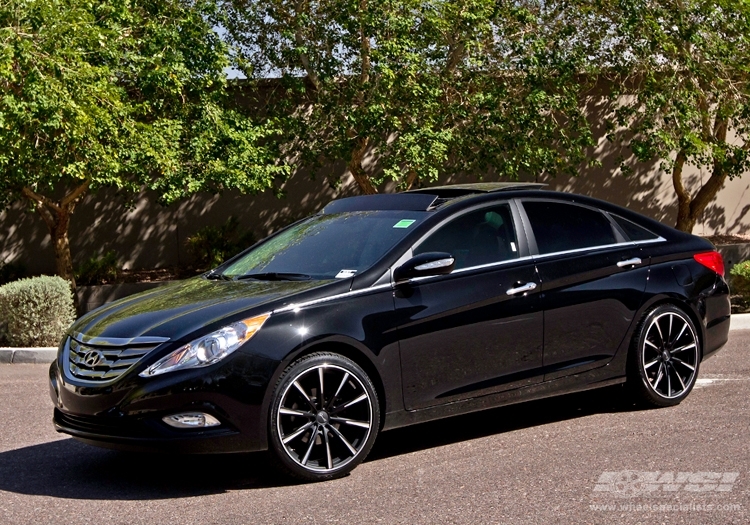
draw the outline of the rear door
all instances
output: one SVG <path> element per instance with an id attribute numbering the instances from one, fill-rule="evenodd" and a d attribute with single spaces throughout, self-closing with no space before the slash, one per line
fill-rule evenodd
<path id="1" fill-rule="evenodd" d="M 609 215 L 596 208 L 579 204 L 549 199 L 523 199 L 522 206 L 530 232 L 530 247 L 541 282 L 541 301 L 544 312 L 544 353 L 545 381 L 604 365 L 612 358 L 622 342 L 642 301 L 648 274 L 648 260 L 639 247 L 625 238 L 622 232 Z"/>
<path id="2" fill-rule="evenodd" d="M 407 409 L 424 408 L 542 381 L 542 314 L 539 303 L 539 284 L 532 259 L 528 255 L 525 239 L 518 240 L 512 205 L 504 202 L 462 212 L 440 225 L 414 246 L 413 254 L 438 251 L 451 253 L 457 261 L 452 274 L 419 280 L 396 286 L 395 303 L 399 334 L 405 405 Z"/>

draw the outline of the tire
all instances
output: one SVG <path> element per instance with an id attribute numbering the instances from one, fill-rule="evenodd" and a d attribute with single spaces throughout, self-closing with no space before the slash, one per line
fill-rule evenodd
<path id="1" fill-rule="evenodd" d="M 651 407 L 665 407 L 678 405 L 689 394 L 695 384 L 699 369 L 701 353 L 700 342 L 694 325 L 689 316 L 681 309 L 673 305 L 661 305 L 648 312 L 641 321 L 636 330 L 630 350 L 628 366 L 628 382 L 637 400 Z"/>
<path id="2" fill-rule="evenodd" d="M 288 366 L 281 375 L 274 390 L 269 417 L 269 447 L 273 463 L 283 474 L 307 481 L 322 481 L 345 476 L 365 459 L 376 439 L 380 423 L 379 401 L 373 383 L 361 367 L 348 358 L 335 353 L 319 352 L 302 357 Z"/>

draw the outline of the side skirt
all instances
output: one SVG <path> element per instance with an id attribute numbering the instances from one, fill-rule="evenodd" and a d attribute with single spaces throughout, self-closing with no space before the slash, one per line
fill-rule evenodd
<path id="1" fill-rule="evenodd" d="M 412 411 L 404 410 L 386 414 L 385 424 L 382 430 L 389 430 L 415 424 L 493 408 L 526 402 L 555 396 L 601 388 L 626 382 L 626 377 L 610 366 L 605 366 L 597 369 L 553 380 L 502 392 Z"/>

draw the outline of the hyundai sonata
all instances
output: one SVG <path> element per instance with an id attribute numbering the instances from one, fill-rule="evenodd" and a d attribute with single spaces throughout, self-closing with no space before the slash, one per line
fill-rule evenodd
<path id="1" fill-rule="evenodd" d="M 333 201 L 316 214 L 277 232 L 206 274 L 113 302 L 82 317 L 71 327 L 49 372 L 56 429 L 88 443 L 112 448 L 207 453 L 269 450 L 279 469 L 304 480 L 323 480 L 345 475 L 366 457 L 380 431 L 525 400 L 623 383 L 644 403 L 666 407 L 681 402 L 694 386 L 701 362 L 727 342 L 731 310 L 722 259 L 709 242 L 610 204 L 582 196 L 546 191 L 534 184 L 481 184 L 438 187 L 398 194 L 353 197 Z"/>

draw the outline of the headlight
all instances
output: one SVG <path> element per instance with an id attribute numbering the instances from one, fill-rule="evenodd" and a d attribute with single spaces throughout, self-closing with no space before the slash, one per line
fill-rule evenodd
<path id="1" fill-rule="evenodd" d="M 222 328 L 184 345 L 158 361 L 139 374 L 142 377 L 148 377 L 186 368 L 198 368 L 208 366 L 225 358 L 247 341 L 259 330 L 271 314 L 267 313 L 262 315 L 243 320 Z"/>

